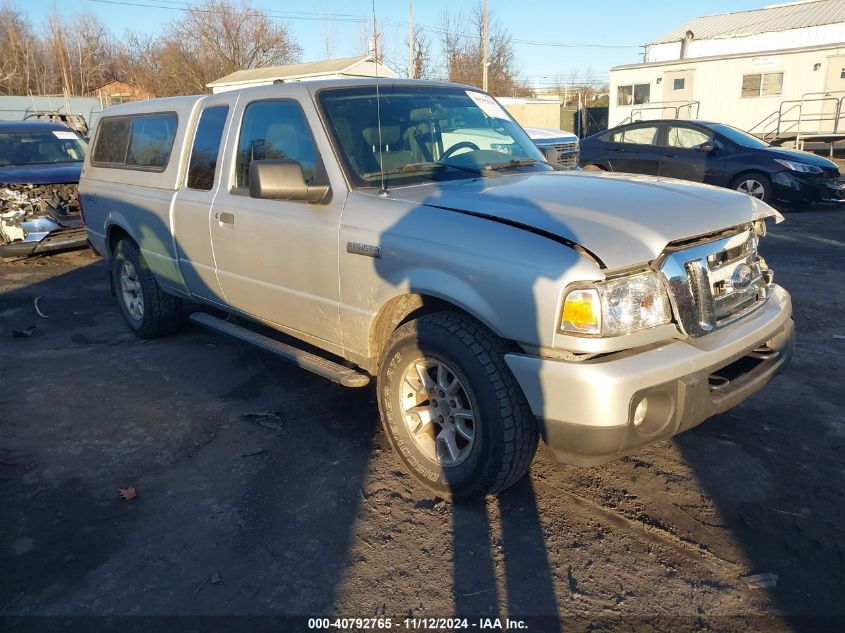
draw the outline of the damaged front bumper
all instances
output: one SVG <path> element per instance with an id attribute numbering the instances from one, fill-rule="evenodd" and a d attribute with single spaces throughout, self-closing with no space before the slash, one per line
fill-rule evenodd
<path id="1" fill-rule="evenodd" d="M 0 257 L 18 257 L 71 248 L 86 246 L 87 238 L 76 198 L 78 187 L 76 183 L 36 185 L 25 184 L 0 185 Z"/>

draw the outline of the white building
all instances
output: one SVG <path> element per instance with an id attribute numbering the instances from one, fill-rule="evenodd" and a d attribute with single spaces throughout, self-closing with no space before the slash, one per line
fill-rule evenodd
<path id="1" fill-rule="evenodd" d="M 802 134 L 838 131 L 845 132 L 845 0 L 811 0 L 747 11 L 707 16 L 694 19 L 646 46 L 645 63 L 620 66 L 611 69 L 609 125 L 613 126 L 632 119 L 667 118 L 697 118 L 727 123 L 760 134 L 792 135 L 800 128 Z"/>
<path id="2" fill-rule="evenodd" d="M 241 70 L 206 84 L 215 93 L 237 89 L 283 82 L 362 77 L 375 77 L 396 78 L 397 74 L 383 63 L 379 63 L 371 56 L 359 56 L 347 58 L 325 60 L 314 62 Z"/>

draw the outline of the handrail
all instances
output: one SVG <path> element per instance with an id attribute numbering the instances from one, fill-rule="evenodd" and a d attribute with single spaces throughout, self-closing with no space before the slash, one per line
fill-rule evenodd
<path id="1" fill-rule="evenodd" d="M 801 145 L 802 124 L 814 122 L 819 123 L 832 121 L 832 134 L 839 133 L 840 123 L 845 116 L 845 90 L 840 91 L 808 92 L 803 94 L 800 99 L 794 99 L 781 101 L 778 110 L 768 115 L 749 129 L 750 134 L 757 130 L 757 134 L 765 140 L 778 138 L 788 131 L 795 129 L 795 145 Z M 807 112 L 807 107 L 813 103 L 821 104 L 820 110 Z M 825 104 L 833 104 L 832 112 L 824 112 Z M 787 117 L 797 109 L 797 119 Z M 770 125 L 774 125 L 774 129 L 767 129 Z"/>
<path id="2" fill-rule="evenodd" d="M 688 111 L 688 118 L 697 118 L 700 106 L 700 101 L 696 100 L 672 100 L 670 101 L 649 102 L 645 104 L 637 104 L 633 107 L 629 116 L 624 119 L 617 125 L 621 125 L 638 120 L 642 121 L 643 112 L 649 110 L 669 110 L 674 111 L 674 119 L 681 119 L 681 112 L 685 107 Z M 693 114 L 693 107 L 695 107 L 695 114 Z"/>

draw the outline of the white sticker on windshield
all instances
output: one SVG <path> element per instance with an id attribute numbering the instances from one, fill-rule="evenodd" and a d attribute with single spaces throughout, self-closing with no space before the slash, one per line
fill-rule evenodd
<path id="1" fill-rule="evenodd" d="M 494 118 L 505 119 L 509 118 L 506 111 L 503 108 L 493 97 L 479 92 L 467 90 L 466 93 L 483 112 L 487 115 Z"/>
<path id="2" fill-rule="evenodd" d="M 78 138 L 74 132 L 70 131 L 53 131 L 53 133 L 58 139 L 67 140 L 77 140 Z"/>

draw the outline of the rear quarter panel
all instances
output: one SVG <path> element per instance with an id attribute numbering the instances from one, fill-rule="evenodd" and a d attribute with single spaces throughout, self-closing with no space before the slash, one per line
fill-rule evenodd
<path id="1" fill-rule="evenodd" d="M 111 256 L 109 237 L 115 229 L 122 229 L 138 244 L 149 266 L 163 287 L 171 291 L 185 293 L 185 285 L 177 266 L 175 244 L 172 230 L 173 222 L 173 199 L 180 186 L 190 151 L 190 143 L 201 98 L 182 98 L 171 100 L 142 102 L 106 109 L 100 118 L 91 143 L 91 149 L 86 157 L 80 181 L 80 192 L 88 234 L 97 251 L 108 260 Z M 164 171 L 159 171 L 103 166 L 91 163 L 101 122 L 108 116 L 126 115 L 155 112 L 176 112 L 178 120 L 177 131 L 169 159 Z"/>

